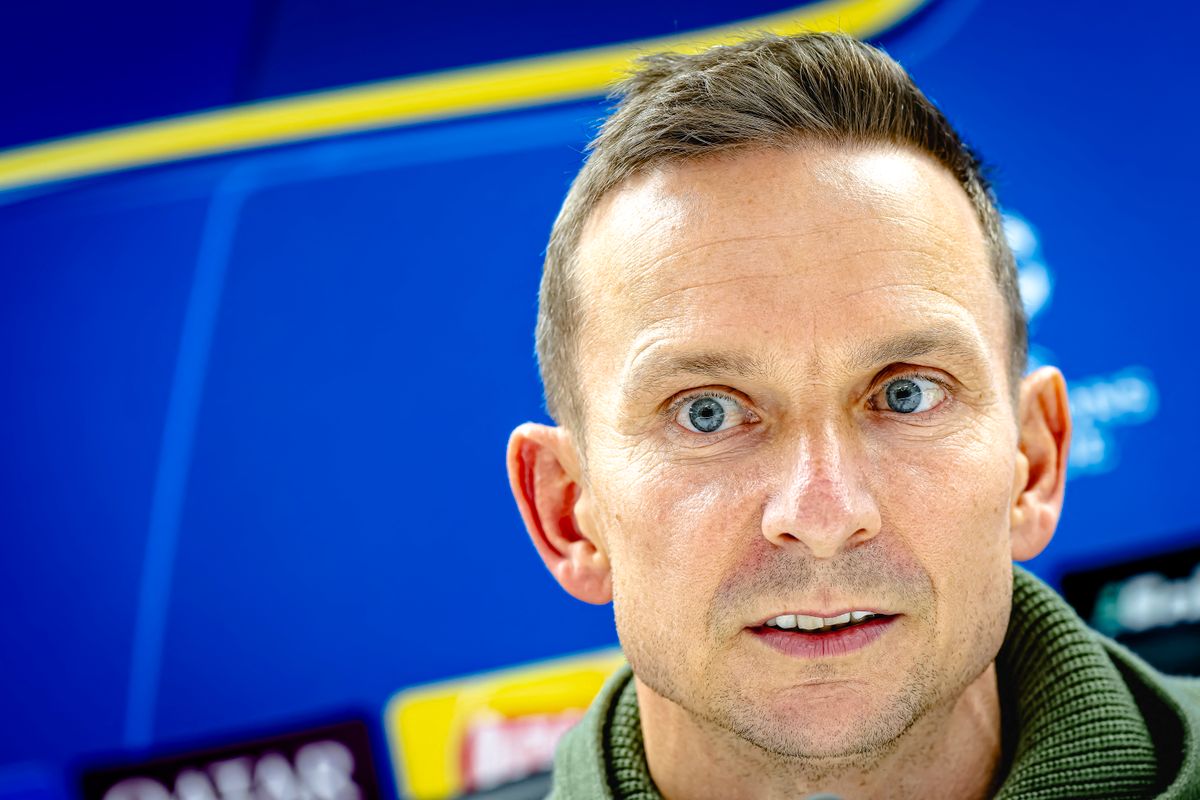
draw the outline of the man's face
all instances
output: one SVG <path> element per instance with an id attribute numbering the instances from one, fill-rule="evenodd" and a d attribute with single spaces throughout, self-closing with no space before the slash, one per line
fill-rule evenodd
<path id="1" fill-rule="evenodd" d="M 1006 311 L 991 271 L 982 230 L 962 189 L 940 165 L 905 149 L 811 145 L 793 150 L 748 152 L 657 169 L 628 181 L 609 195 L 588 222 L 580 253 L 584 321 L 580 363 L 586 409 L 583 529 L 609 557 L 618 636 L 640 682 L 693 715 L 777 753 L 832 756 L 881 751 L 930 709 L 950 703 L 989 666 L 1004 639 L 1011 598 L 1010 510 L 1020 488 L 1015 476 L 1017 429 L 1010 391 Z M 852 636 L 775 630 L 763 623 L 784 614 L 835 615 L 853 609 L 891 615 Z"/>

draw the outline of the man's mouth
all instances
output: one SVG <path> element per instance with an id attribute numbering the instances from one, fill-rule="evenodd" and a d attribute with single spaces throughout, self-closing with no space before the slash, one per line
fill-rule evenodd
<path id="1" fill-rule="evenodd" d="M 901 615 L 862 610 L 848 612 L 828 617 L 803 614 L 785 614 L 774 617 L 748 629 L 757 639 L 772 648 L 789 656 L 805 659 L 811 659 L 845 655 L 868 646 L 884 635 Z"/>

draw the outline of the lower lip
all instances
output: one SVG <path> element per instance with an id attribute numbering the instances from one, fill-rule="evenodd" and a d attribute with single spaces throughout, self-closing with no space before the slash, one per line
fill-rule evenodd
<path id="1" fill-rule="evenodd" d="M 812 659 L 841 656 L 863 649 L 885 634 L 899 616 L 891 616 L 873 619 L 857 625 L 831 632 L 814 634 L 780 630 L 764 626 L 747 629 L 759 640 L 776 650 L 792 657 Z"/>

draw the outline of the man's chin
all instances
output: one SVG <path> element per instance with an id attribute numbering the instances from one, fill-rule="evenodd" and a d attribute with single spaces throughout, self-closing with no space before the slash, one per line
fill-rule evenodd
<path id="1" fill-rule="evenodd" d="M 881 757 L 894 750 L 902 736 L 913 724 L 915 716 L 906 710 L 889 713 L 852 706 L 840 708 L 827 708 L 824 713 L 813 713 L 810 708 L 801 713 L 790 713 L 787 708 L 757 709 L 746 708 L 728 720 L 728 727 L 742 739 L 770 754 L 805 761 L 822 761 L 834 766 L 841 760 L 857 765 L 874 756 Z"/>
<path id="2" fill-rule="evenodd" d="M 934 685 L 932 669 L 919 665 L 894 673 L 884 684 L 880 675 L 847 680 L 827 676 L 828 680 L 800 685 L 745 684 L 744 678 L 751 674 L 762 679 L 762 670 L 708 671 L 704 680 L 658 680 L 669 673 L 641 669 L 631 656 L 630 662 L 645 688 L 692 718 L 698 725 L 732 734 L 768 756 L 809 762 L 815 769 L 837 771 L 839 762 L 859 767 L 878 758 L 884 758 L 898 746 L 906 732 L 930 710 Z M 708 690 L 701 693 L 679 691 L 680 686 L 702 686 Z"/>
<path id="3" fill-rule="evenodd" d="M 802 760 L 823 761 L 834 767 L 840 758 L 859 765 L 874 756 L 883 757 L 896 748 L 904 735 L 926 713 L 928 697 L 922 680 L 916 679 L 897 686 L 880 687 L 858 682 L 850 682 L 795 686 L 780 690 L 756 692 L 734 692 L 716 701 L 710 718 L 742 739 L 773 755 Z"/>

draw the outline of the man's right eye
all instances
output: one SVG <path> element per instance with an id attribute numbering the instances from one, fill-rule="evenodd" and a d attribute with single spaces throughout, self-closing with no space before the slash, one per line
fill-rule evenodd
<path id="1" fill-rule="evenodd" d="M 706 393 L 685 398 L 679 405 L 675 418 L 677 423 L 689 431 L 702 434 L 713 434 L 743 424 L 747 419 L 747 413 L 736 399 L 727 395 L 711 393 Z"/>

